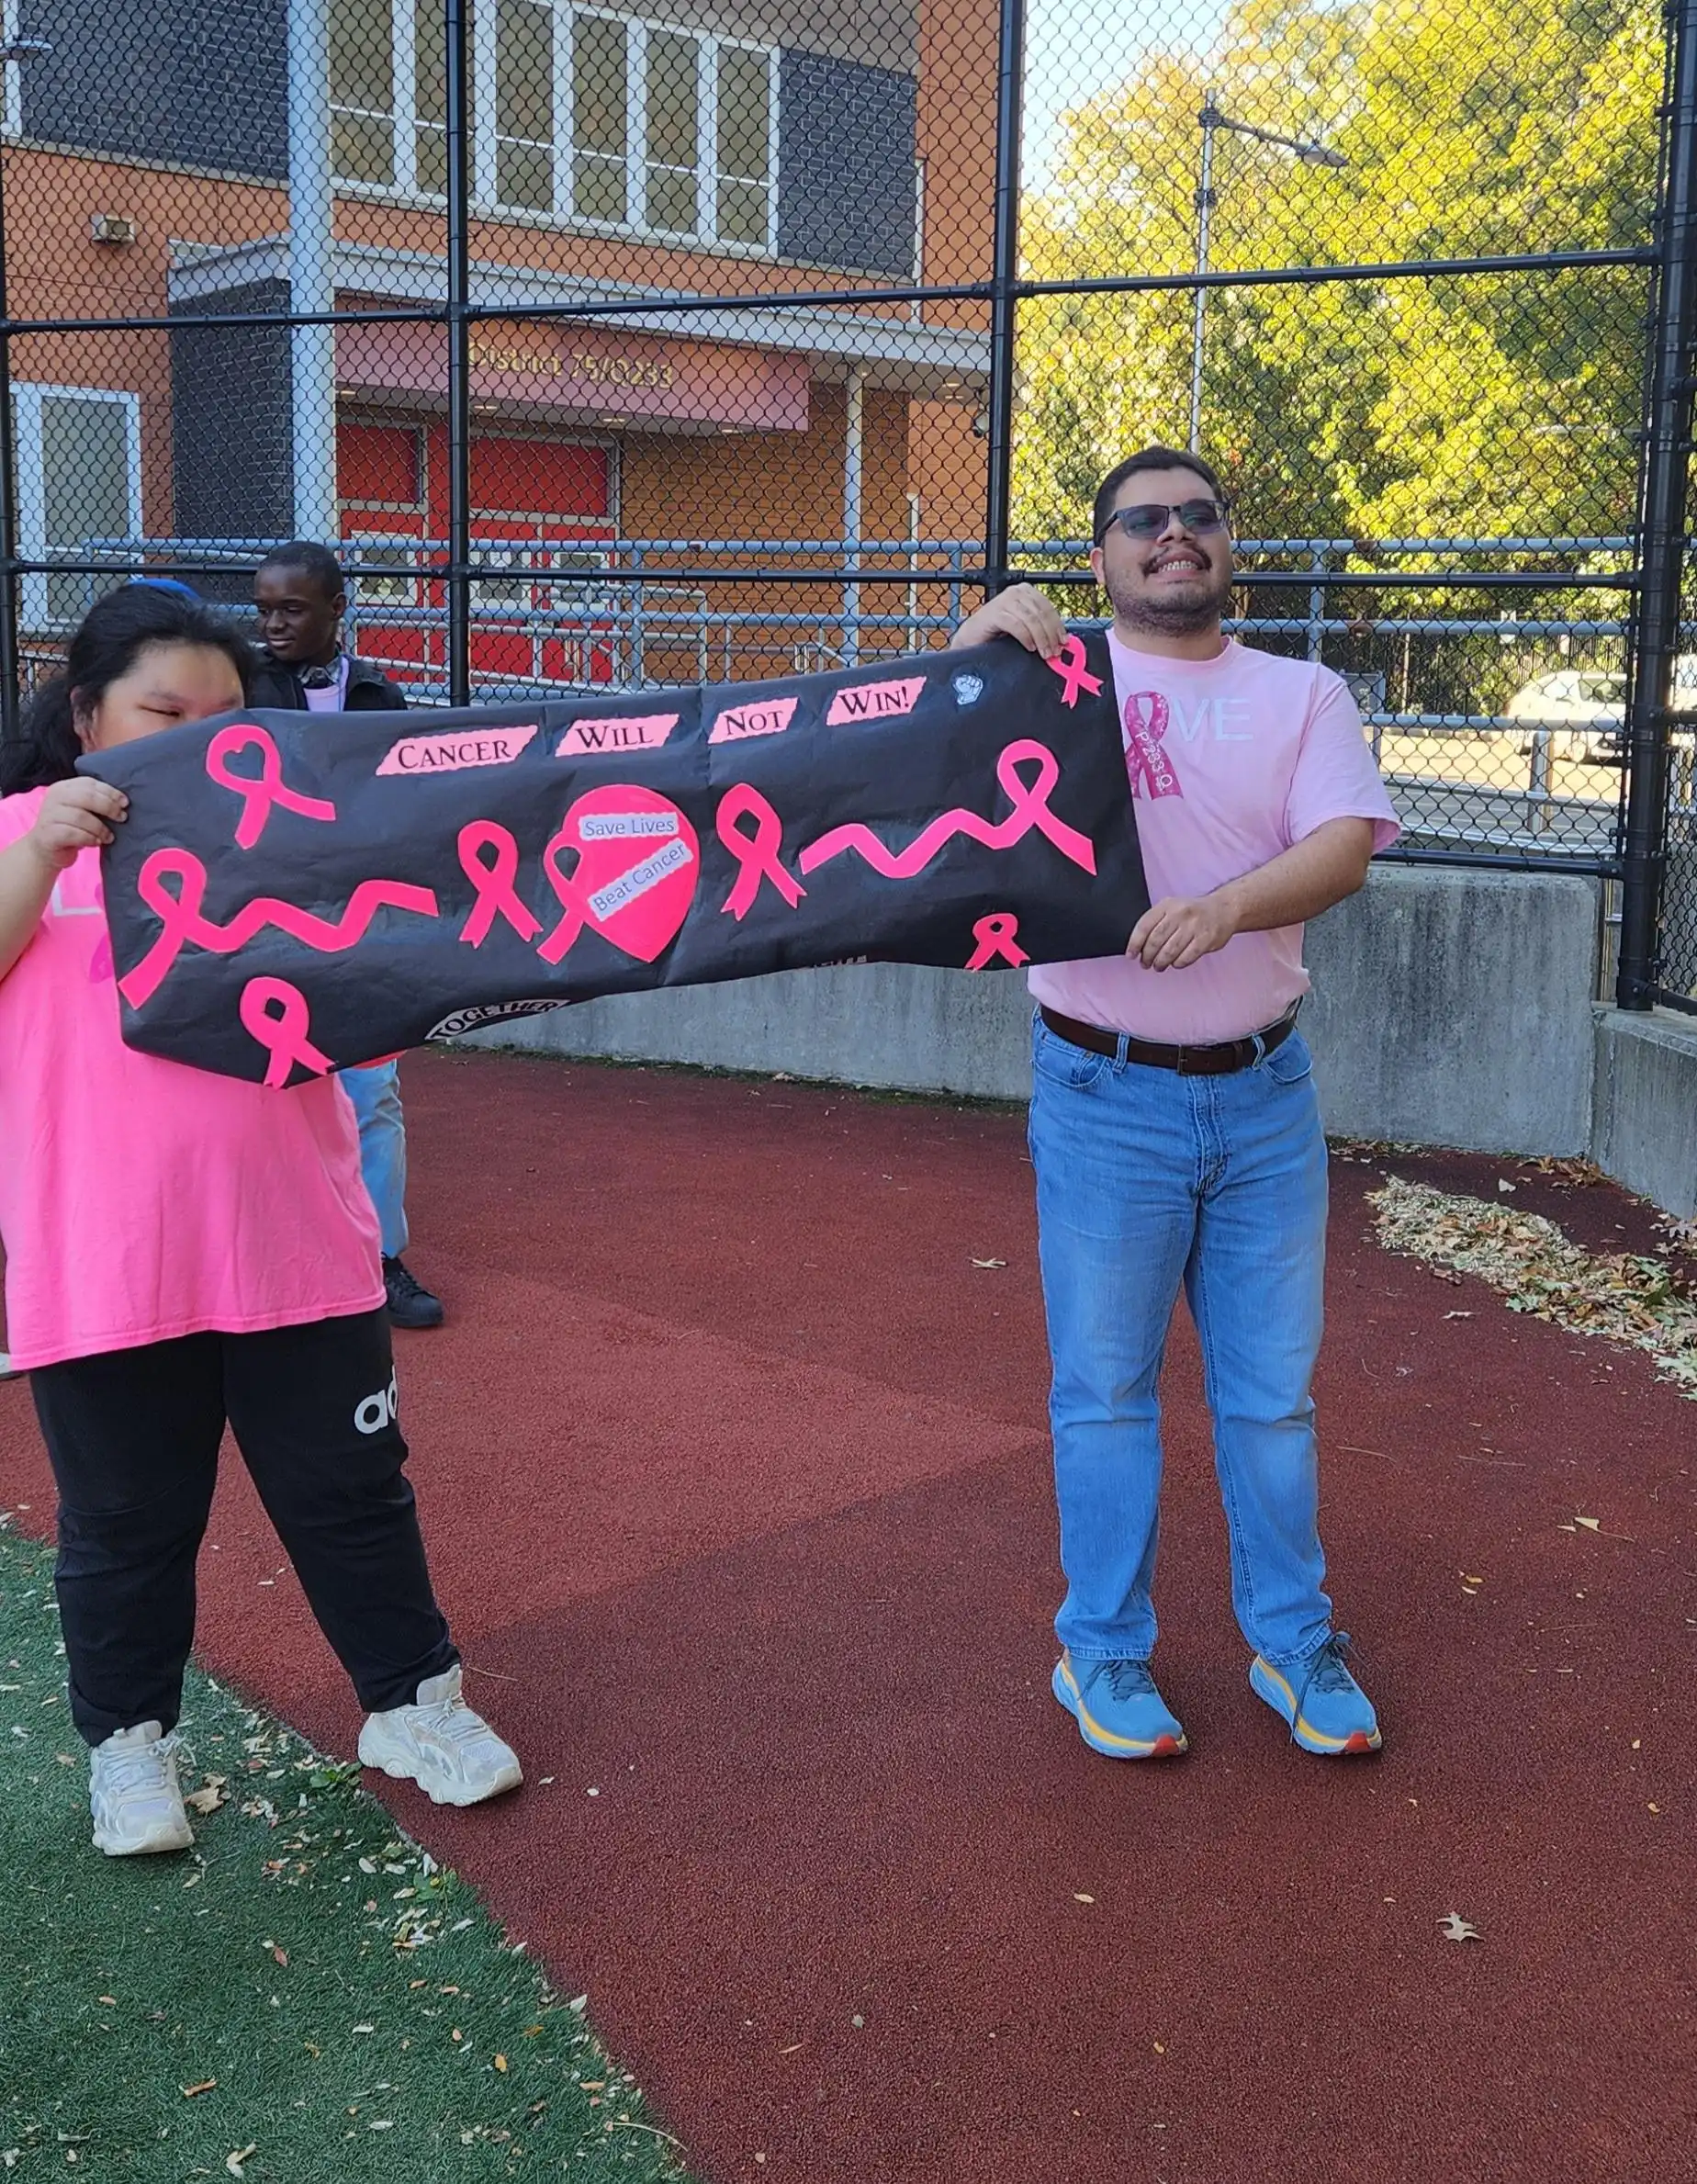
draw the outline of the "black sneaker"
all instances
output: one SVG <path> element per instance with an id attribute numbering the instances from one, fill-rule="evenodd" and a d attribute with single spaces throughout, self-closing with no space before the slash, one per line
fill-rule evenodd
<path id="1" fill-rule="evenodd" d="M 389 1318 L 396 1326 L 411 1330 L 430 1329 L 442 1324 L 445 1314 L 440 1300 L 417 1281 L 399 1256 L 386 1258 L 382 1261 Z"/>

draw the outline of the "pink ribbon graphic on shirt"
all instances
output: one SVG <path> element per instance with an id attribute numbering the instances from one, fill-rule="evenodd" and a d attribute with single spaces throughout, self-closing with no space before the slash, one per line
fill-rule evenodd
<path id="1" fill-rule="evenodd" d="M 795 908 L 806 893 L 781 862 L 782 819 L 762 794 L 746 782 L 734 785 L 718 804 L 715 823 L 720 839 L 740 866 L 738 876 L 722 909 L 740 921 L 753 906 L 763 880 L 770 881 L 789 906 Z M 752 836 L 744 833 L 734 822 L 750 816 L 756 822 Z"/>
<path id="2" fill-rule="evenodd" d="M 1099 678 L 1086 671 L 1086 654 L 1083 640 L 1075 634 L 1068 634 L 1060 654 L 1046 659 L 1044 663 L 1062 680 L 1062 704 L 1070 708 L 1076 706 L 1081 689 L 1100 695 L 1103 686 Z"/>
<path id="3" fill-rule="evenodd" d="M 1163 740 L 1171 716 L 1167 699 L 1157 692 L 1137 692 L 1128 699 L 1125 715 L 1126 744 L 1133 794 L 1146 794 L 1151 798 L 1185 794 Z M 1147 704 L 1147 717 L 1142 709 Z"/>
<path id="4" fill-rule="evenodd" d="M 242 1024 L 270 1054 L 264 1082 L 271 1089 L 286 1086 L 292 1069 L 297 1064 L 314 1075 L 324 1076 L 334 1067 L 333 1062 L 311 1042 L 309 1004 L 299 989 L 287 981 L 264 975 L 246 982 L 238 1006 Z"/>
<path id="5" fill-rule="evenodd" d="M 130 1007 L 140 1008 L 159 988 L 185 944 L 190 943 L 222 956 L 237 952 L 270 924 L 320 952 L 343 952 L 359 943 L 380 908 L 390 906 L 433 918 L 439 914 L 433 891 L 402 883 L 376 880 L 362 882 L 354 890 L 341 918 L 332 922 L 275 898 L 256 897 L 223 927 L 201 916 L 208 874 L 200 859 L 185 850 L 162 849 L 149 855 L 136 882 L 139 895 L 161 920 L 162 932 L 142 960 L 118 985 Z M 178 882 L 174 895 L 163 884 L 170 878 Z"/>
<path id="6" fill-rule="evenodd" d="M 1094 876 L 1096 867 L 1094 847 L 1088 837 L 1057 817 L 1048 801 L 1060 779 L 1060 765 L 1048 747 L 1028 738 L 1008 743 L 996 760 L 996 780 L 1014 805 L 1006 818 L 994 825 L 964 808 L 950 809 L 927 827 L 905 850 L 893 854 L 868 827 L 857 822 L 836 827 L 802 850 L 797 861 L 804 874 L 851 849 L 885 877 L 909 879 L 922 871 L 956 834 L 962 834 L 994 850 L 1007 850 L 1035 827 L 1071 861 Z M 1036 761 L 1038 775 L 1028 788 L 1018 772 L 1019 766 Z"/>
<path id="7" fill-rule="evenodd" d="M 1017 944 L 1017 918 L 1013 912 L 995 912 L 981 918 L 973 926 L 973 937 L 977 946 L 964 967 L 969 971 L 983 970 L 994 963 L 1004 963 L 1012 967 L 1020 967 L 1029 962 L 1028 954 Z"/>
<path id="8" fill-rule="evenodd" d="M 242 798 L 243 810 L 235 830 L 234 842 L 243 850 L 252 848 L 260 840 L 275 804 L 309 819 L 333 823 L 337 816 L 334 804 L 291 790 L 283 782 L 281 756 L 271 735 L 258 724 L 234 724 L 220 730 L 210 742 L 206 754 L 205 768 L 211 780 Z M 230 771 L 228 761 L 235 752 L 255 747 L 261 752 L 261 772 L 258 778 Z"/>
<path id="9" fill-rule="evenodd" d="M 517 895 L 515 884 L 520 859 L 519 844 L 507 829 L 492 822 L 474 821 L 462 827 L 457 839 L 458 859 L 478 896 L 459 938 L 476 949 L 488 938 L 498 914 L 525 940 L 532 940 L 542 929 L 542 925 Z M 493 862 L 486 862 L 479 851 L 493 850 Z"/>

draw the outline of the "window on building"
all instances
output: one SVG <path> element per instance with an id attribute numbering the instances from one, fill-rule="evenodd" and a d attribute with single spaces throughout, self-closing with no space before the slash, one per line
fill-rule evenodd
<path id="1" fill-rule="evenodd" d="M 19 384 L 13 390 L 17 473 L 18 535 L 24 559 L 48 559 L 60 551 L 72 557 L 96 557 L 102 547 L 140 539 L 141 533 L 140 399 L 134 393 Z M 23 580 L 23 617 L 28 630 L 47 633 L 73 624 L 111 579 L 81 573 L 31 575 Z"/>
<path id="2" fill-rule="evenodd" d="M 472 70 L 474 197 L 482 204 L 685 241 L 773 249 L 776 232 L 776 52 L 772 50 L 551 0 L 500 0 L 474 13 Z M 331 84 L 333 168 L 340 180 L 439 197 L 445 190 L 445 55 L 441 0 L 332 0 Z"/>

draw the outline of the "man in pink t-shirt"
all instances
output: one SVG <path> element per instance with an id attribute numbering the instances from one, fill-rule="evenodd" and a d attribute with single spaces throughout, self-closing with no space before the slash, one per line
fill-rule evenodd
<path id="1" fill-rule="evenodd" d="M 1348 1668 L 1323 1585 L 1311 1380 L 1321 1334 L 1327 1157 L 1298 1008 L 1309 983 L 1302 963 L 1303 923 L 1362 887 L 1372 853 L 1395 840 L 1399 827 L 1345 684 L 1324 667 L 1240 646 L 1221 629 L 1234 574 L 1229 512 L 1218 477 L 1196 456 L 1152 446 L 1110 471 L 1096 496 L 1091 567 L 1114 608 L 1107 647 L 1151 902 L 1121 956 L 1037 967 L 1030 1143 L 1037 1179 L 1040 1263 L 1053 1367 L 1051 1409 L 1066 1596 L 1055 1624 L 1062 1649 L 1051 1687 L 1093 1749 L 1120 1759 L 1177 1755 L 1186 1739 L 1149 1671 L 1157 1629 L 1152 1599 L 1162 1459 L 1156 1381 L 1181 1286 L 1199 1336 L 1231 1549 L 1234 1611 L 1253 1654 L 1249 1682 L 1306 1750 L 1328 1755 L 1370 1751 L 1382 1742 L 1373 1706 Z M 1042 592 L 1018 585 L 977 610 L 955 634 L 961 647 L 1005 636 L 1052 659 L 1067 633 Z"/>

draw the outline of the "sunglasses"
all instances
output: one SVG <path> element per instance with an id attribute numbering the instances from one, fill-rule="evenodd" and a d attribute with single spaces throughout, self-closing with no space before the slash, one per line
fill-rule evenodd
<path id="1" fill-rule="evenodd" d="M 1197 537 L 1227 529 L 1230 514 L 1226 504 L 1210 498 L 1199 498 L 1171 506 L 1155 503 L 1136 503 L 1116 510 L 1096 539 L 1099 546 L 1116 525 L 1129 539 L 1152 540 L 1161 537 L 1174 516 L 1183 528 Z"/>

